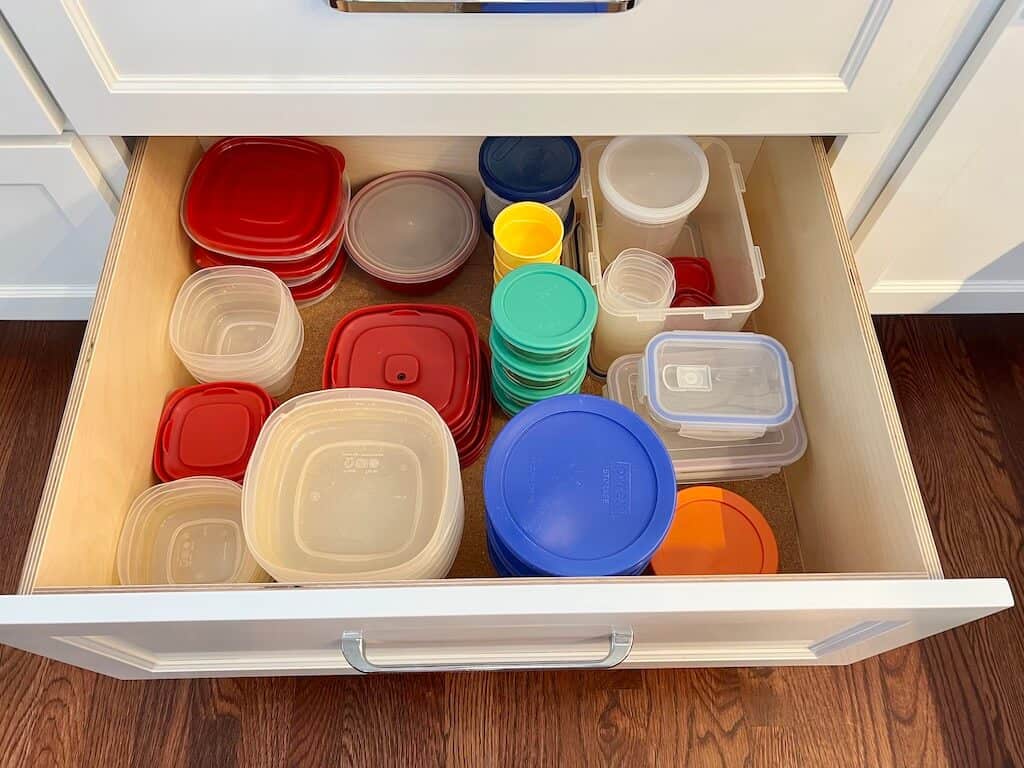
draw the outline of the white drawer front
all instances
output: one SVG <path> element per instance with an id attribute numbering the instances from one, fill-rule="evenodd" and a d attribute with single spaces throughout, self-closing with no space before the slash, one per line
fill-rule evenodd
<path id="1" fill-rule="evenodd" d="M 429 134 L 468 135 L 542 133 L 598 135 L 629 132 L 841 134 L 878 129 L 892 96 L 892 83 L 916 64 L 905 56 L 906 40 L 940 36 L 944 16 L 962 13 L 973 0 L 784 0 L 780 2 L 641 0 L 633 10 L 617 14 L 583 15 L 345 14 L 333 10 L 326 0 L 242 0 L 111 3 L 95 0 L 49 3 L 9 0 L 3 10 L 79 132 L 140 135 L 168 133 Z"/>
<path id="2" fill-rule="evenodd" d="M 4 106 L 0 110 L 0 135 L 58 135 L 63 127 L 63 117 L 41 82 L 11 31 L 0 16 L 0 97 Z"/>

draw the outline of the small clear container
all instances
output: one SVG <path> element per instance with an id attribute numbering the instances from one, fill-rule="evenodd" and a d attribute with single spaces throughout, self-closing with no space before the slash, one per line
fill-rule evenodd
<path id="1" fill-rule="evenodd" d="M 241 522 L 242 487 L 233 481 L 214 477 L 191 477 L 151 487 L 136 498 L 129 511 L 118 543 L 117 564 L 119 580 L 124 585 L 171 584 L 207 584 L 264 582 L 269 579 L 250 553 L 244 539 Z"/>
<path id="2" fill-rule="evenodd" d="M 641 378 L 641 391 L 653 418 L 687 437 L 717 440 L 743 440 L 762 437 L 768 429 L 777 429 L 792 419 L 797 407 L 797 394 L 793 369 L 785 348 L 773 338 L 759 334 L 739 332 L 730 333 L 677 331 L 660 333 L 647 344 Z"/>
<path id="3" fill-rule="evenodd" d="M 689 484 L 763 478 L 777 473 L 802 458 L 807 446 L 807 436 L 798 407 L 792 419 L 780 427 L 766 430 L 762 437 L 746 440 L 715 440 L 699 439 L 680 435 L 676 427 L 669 427 L 654 419 L 642 397 L 640 380 L 643 355 L 633 354 L 618 358 L 608 370 L 604 396 L 631 409 L 647 422 L 661 439 L 673 462 L 678 484 Z"/>
<path id="4" fill-rule="evenodd" d="M 632 309 L 667 308 L 671 303 L 676 291 L 675 271 L 672 264 L 666 258 L 654 253 L 637 249 L 627 249 L 615 260 L 604 274 L 600 286 L 600 306 L 607 310 L 627 311 Z M 607 321 L 615 322 L 614 316 L 606 313 Z"/>

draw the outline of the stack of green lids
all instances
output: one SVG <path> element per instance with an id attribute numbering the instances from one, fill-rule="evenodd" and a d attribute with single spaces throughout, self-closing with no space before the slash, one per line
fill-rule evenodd
<path id="1" fill-rule="evenodd" d="M 536 264 L 519 267 L 502 280 L 495 288 L 491 304 L 492 329 L 489 340 L 492 353 L 492 386 L 496 400 L 506 413 L 514 415 L 529 405 L 549 397 L 578 392 L 586 375 L 591 336 L 597 318 L 597 299 L 592 286 L 578 273 L 562 265 Z"/>

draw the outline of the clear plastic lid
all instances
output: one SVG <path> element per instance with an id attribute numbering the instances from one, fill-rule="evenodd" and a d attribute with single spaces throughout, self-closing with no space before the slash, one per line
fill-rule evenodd
<path id="1" fill-rule="evenodd" d="M 608 369 L 605 393 L 607 397 L 628 407 L 650 424 L 665 445 L 675 467 L 677 482 L 684 483 L 755 478 L 773 474 L 800 459 L 807 448 L 807 437 L 798 408 L 790 421 L 778 428 L 767 429 L 761 437 L 745 440 L 705 440 L 679 435 L 677 428 L 667 426 L 654 419 L 641 395 L 641 366 L 644 356 L 637 354 L 620 357 Z"/>
<path id="2" fill-rule="evenodd" d="M 658 334 L 647 344 L 642 371 L 642 393 L 654 418 L 690 437 L 718 439 L 746 439 L 762 436 L 767 429 L 780 427 L 791 419 L 796 410 L 797 395 L 792 367 L 785 348 L 772 337 L 744 332 L 671 331 Z"/>
<path id="3" fill-rule="evenodd" d="M 351 205 L 345 246 L 352 260 L 371 275 L 386 281 L 412 283 L 428 282 L 450 274 L 469 258 L 476 246 L 480 232 L 480 222 L 470 198 L 457 184 L 440 175 L 423 172 L 401 172 L 387 175 L 370 183 L 356 195 Z"/>

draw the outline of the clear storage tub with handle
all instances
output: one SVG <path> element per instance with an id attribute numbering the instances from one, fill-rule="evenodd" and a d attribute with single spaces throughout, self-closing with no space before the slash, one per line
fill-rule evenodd
<path id="1" fill-rule="evenodd" d="M 742 172 L 725 141 L 713 138 L 697 138 L 707 158 L 710 176 L 707 190 L 700 205 L 691 213 L 668 257 L 696 256 L 708 259 L 715 275 L 717 306 L 656 309 L 608 310 L 595 333 L 590 362 L 593 373 L 603 375 L 615 359 L 626 354 L 642 353 L 648 341 L 662 330 L 740 330 L 762 302 L 765 272 L 760 251 L 753 243 L 743 199 L 745 189 Z M 580 270 L 596 289 L 602 278 L 601 234 L 605 204 L 597 180 L 597 166 L 607 141 L 597 141 L 586 147 L 580 185 L 584 204 L 581 208 L 583 244 L 580 254 Z"/>

